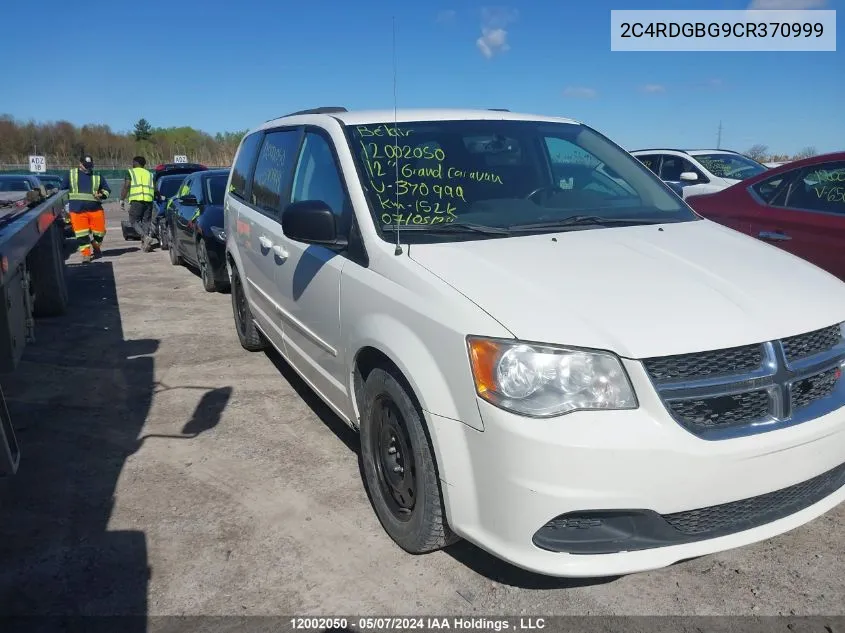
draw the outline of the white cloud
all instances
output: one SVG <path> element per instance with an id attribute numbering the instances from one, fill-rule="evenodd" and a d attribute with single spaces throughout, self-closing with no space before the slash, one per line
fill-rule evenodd
<path id="1" fill-rule="evenodd" d="M 750 10 L 793 10 L 816 9 L 827 6 L 827 0 L 752 0 L 748 8 Z"/>
<path id="2" fill-rule="evenodd" d="M 508 51 L 510 47 L 507 41 L 508 35 L 507 27 L 518 18 L 518 12 L 512 9 L 497 7 L 486 7 L 482 8 L 481 35 L 476 41 L 476 45 L 483 56 L 489 59 L 494 56 Z"/>
<path id="3" fill-rule="evenodd" d="M 597 97 L 598 93 L 595 89 L 587 87 L 567 87 L 563 92 L 564 96 L 573 98 L 590 99 Z"/>
<path id="4" fill-rule="evenodd" d="M 643 92 L 655 94 L 656 93 L 664 93 L 666 90 L 665 86 L 658 84 L 646 84 L 641 88 Z"/>
<path id="5" fill-rule="evenodd" d="M 439 24 L 450 25 L 454 24 L 457 14 L 456 10 L 442 10 L 438 12 L 436 20 Z"/>

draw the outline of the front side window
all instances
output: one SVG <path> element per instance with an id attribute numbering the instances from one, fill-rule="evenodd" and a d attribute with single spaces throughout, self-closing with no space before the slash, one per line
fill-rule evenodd
<path id="1" fill-rule="evenodd" d="M 294 178 L 291 202 L 297 202 L 309 200 L 319 200 L 327 204 L 336 215 L 343 215 L 347 207 L 347 198 L 337 166 L 329 142 L 320 134 L 308 132 L 306 135 Z"/>
<path id="2" fill-rule="evenodd" d="M 198 202 L 203 202 L 202 176 L 198 175 L 191 177 L 188 190 L 187 195 L 191 195 L 195 197 Z"/>
<path id="3" fill-rule="evenodd" d="M 206 204 L 213 205 L 222 205 L 226 186 L 228 178 L 228 174 L 216 174 L 205 179 L 206 188 L 204 199 Z"/>
<path id="4" fill-rule="evenodd" d="M 836 163 L 820 164 L 803 168 L 800 174 L 791 184 L 787 194 L 784 206 L 790 209 L 815 211 L 845 215 L 845 161 Z"/>
<path id="5" fill-rule="evenodd" d="M 706 169 L 712 174 L 717 177 L 729 179 L 742 180 L 756 176 L 766 171 L 766 167 L 747 157 L 737 154 L 730 154 L 715 153 L 711 154 L 695 154 L 694 158 Z"/>
<path id="6" fill-rule="evenodd" d="M 528 224 L 558 223 L 577 216 L 590 216 L 608 223 L 644 223 L 694 221 L 700 219 L 639 161 L 587 126 L 578 124 L 526 121 L 469 120 L 398 123 L 389 122 L 350 126 L 347 133 L 376 222 L 383 231 L 394 231 L 396 226 L 432 227 L 439 224 L 468 223 L 512 231 L 526 230 Z"/>
<path id="7" fill-rule="evenodd" d="M 659 176 L 659 173 L 661 158 L 659 154 L 654 154 L 650 155 L 637 155 L 636 158 L 655 174 Z"/>
<path id="8" fill-rule="evenodd" d="M 787 183 L 794 177 L 795 171 L 788 171 L 783 173 L 772 176 L 751 186 L 751 189 L 755 192 L 762 202 L 769 205 L 777 205 L 779 200 L 783 200 L 783 192 Z"/>
<path id="9" fill-rule="evenodd" d="M 279 214 L 286 203 L 284 198 L 287 194 L 288 187 L 296 157 L 296 152 L 301 133 L 297 130 L 281 130 L 268 133 L 264 140 L 256 163 L 251 190 L 251 203 L 261 210 L 274 215 Z"/>
<path id="10" fill-rule="evenodd" d="M 680 156 L 674 155 L 664 155 L 661 166 L 660 176 L 664 181 L 677 182 L 681 182 L 681 173 L 695 173 L 698 177 L 699 181 L 706 182 L 707 180 L 702 172 L 698 169 L 688 160 Z"/>

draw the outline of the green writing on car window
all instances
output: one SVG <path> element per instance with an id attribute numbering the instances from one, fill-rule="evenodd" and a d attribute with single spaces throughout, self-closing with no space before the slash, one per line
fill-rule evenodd
<path id="1" fill-rule="evenodd" d="M 502 176 L 493 172 L 460 168 L 453 164 L 445 150 L 433 142 L 415 138 L 414 130 L 383 124 L 372 126 L 356 126 L 360 150 L 359 154 L 374 202 L 380 213 L 381 220 L 386 224 L 434 224 L 454 221 L 459 211 L 472 205 L 465 187 L 472 182 L 503 185 Z"/>

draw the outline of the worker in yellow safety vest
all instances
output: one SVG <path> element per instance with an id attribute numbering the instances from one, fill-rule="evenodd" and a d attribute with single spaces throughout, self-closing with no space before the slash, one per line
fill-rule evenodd
<path id="1" fill-rule="evenodd" d="M 129 213 L 130 219 L 135 230 L 141 238 L 142 248 L 145 252 L 151 251 L 155 242 L 150 232 L 152 216 L 154 195 L 154 185 L 152 173 L 145 168 L 146 162 L 145 158 L 137 155 L 133 160 L 132 167 L 125 178 L 121 194 L 121 206 L 125 208 L 125 200 L 130 203 Z"/>
<path id="2" fill-rule="evenodd" d="M 71 168 L 63 180 L 62 188 L 68 190 L 68 210 L 78 249 L 85 263 L 101 256 L 101 246 L 106 233 L 106 220 L 102 200 L 109 197 L 110 189 L 106 180 L 93 172 L 94 165 L 92 157 L 84 154 L 79 160 L 78 168 Z"/>

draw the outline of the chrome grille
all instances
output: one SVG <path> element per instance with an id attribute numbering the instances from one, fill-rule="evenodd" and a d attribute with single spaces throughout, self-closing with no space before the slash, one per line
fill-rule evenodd
<path id="1" fill-rule="evenodd" d="M 687 430 L 706 439 L 724 439 L 793 425 L 824 415 L 845 405 L 845 381 L 841 380 L 841 369 L 845 361 L 845 342 L 838 325 L 778 340 L 727 349 L 648 359 L 641 361 L 671 416 Z"/>

